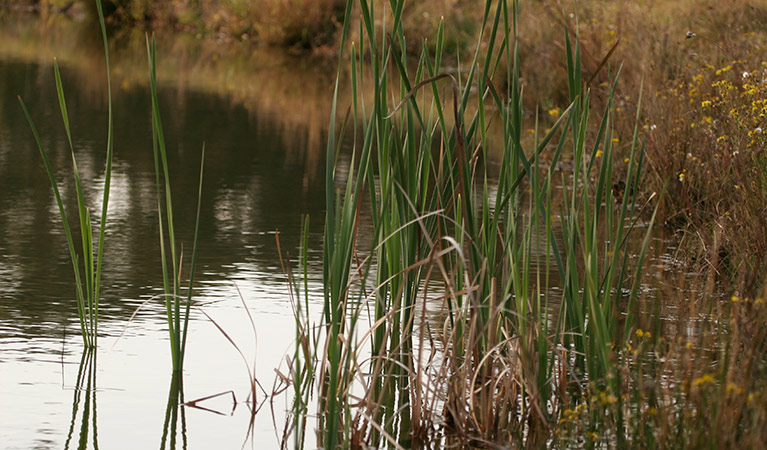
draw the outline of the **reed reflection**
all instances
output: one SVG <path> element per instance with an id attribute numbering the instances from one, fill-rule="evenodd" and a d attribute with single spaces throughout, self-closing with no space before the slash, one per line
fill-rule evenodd
<path id="1" fill-rule="evenodd" d="M 176 450 L 180 438 L 181 449 L 187 449 L 188 443 L 187 439 L 186 418 L 184 407 L 183 381 L 180 373 L 174 373 L 172 377 L 169 391 L 162 436 L 160 445 L 160 449 Z"/>
<path id="2" fill-rule="evenodd" d="M 79 450 L 88 448 L 89 438 L 93 449 L 98 450 L 97 402 L 96 373 L 96 361 L 97 351 L 93 349 L 85 349 L 82 355 L 75 385 L 72 406 L 72 416 L 64 449 L 75 448 Z M 76 447 L 71 447 L 74 443 L 75 437 L 77 441 Z M 75 432 L 77 428 L 79 422 L 79 429 Z"/>

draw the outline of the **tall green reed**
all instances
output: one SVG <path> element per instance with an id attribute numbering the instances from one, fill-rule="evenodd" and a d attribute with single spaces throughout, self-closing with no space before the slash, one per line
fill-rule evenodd
<path id="1" fill-rule="evenodd" d="M 66 237 L 74 273 L 78 314 L 83 341 L 86 348 L 97 348 L 100 287 L 106 224 L 111 180 L 111 172 L 114 146 L 113 139 L 113 122 L 109 53 L 106 31 L 101 2 L 96 1 L 98 15 L 104 47 L 106 63 L 108 99 L 108 131 L 106 147 L 106 163 L 98 238 L 95 248 L 90 210 L 84 202 L 83 186 L 77 166 L 68 113 L 58 64 L 54 58 L 54 70 L 59 106 L 65 129 L 73 166 L 73 179 L 75 183 L 81 243 L 81 255 L 77 252 L 72 232 L 52 166 L 33 121 L 22 99 L 18 97 L 21 107 L 29 123 L 39 150 L 55 196 Z M 79 264 L 82 257 L 82 270 Z"/>
<path id="2" fill-rule="evenodd" d="M 156 41 L 154 35 L 147 37 L 147 47 L 152 113 L 152 131 L 153 153 L 157 194 L 157 204 L 161 266 L 163 281 L 163 295 L 166 306 L 166 315 L 170 340 L 172 360 L 174 375 L 182 372 L 187 340 L 189 318 L 193 292 L 195 267 L 197 256 L 205 148 L 203 144 L 201 154 L 200 171 L 192 252 L 190 263 L 188 286 L 186 292 L 186 300 L 182 306 L 182 270 L 183 250 L 177 248 L 168 160 L 157 91 L 156 64 Z"/>
<path id="3" fill-rule="evenodd" d="M 615 351 L 628 336 L 652 219 L 635 261 L 631 262 L 627 238 L 639 215 L 636 196 L 644 149 L 635 132 L 629 148 L 624 192 L 617 201 L 613 193 L 615 142 L 611 125 L 616 75 L 596 130 L 589 120 L 592 113 L 589 84 L 582 82 L 579 45 L 565 36 L 570 105 L 541 137 L 536 119 L 534 139 L 522 138 L 525 125 L 517 22 L 519 2 L 486 0 L 475 55 L 457 74 L 442 73 L 444 26 L 439 26 L 434 56 L 424 43 L 417 57 L 410 55 L 402 25 L 403 1 L 377 2 L 360 0 L 359 43 L 350 45 L 349 62 L 353 148 L 348 173 L 339 173 L 337 159 L 347 122 L 336 133 L 336 105 L 344 52 L 340 57 L 328 140 L 324 261 L 324 348 L 313 352 L 321 367 L 315 373 L 295 372 L 294 383 L 308 385 L 312 376 L 319 378 L 322 445 L 329 449 L 361 442 L 408 447 L 429 436 L 433 416 L 440 413 L 459 435 L 491 439 L 517 437 L 537 442 L 561 412 L 596 389 L 619 397 L 620 381 Z M 440 376 L 423 380 L 432 369 L 422 362 L 424 334 L 416 341 L 415 326 L 429 327 L 424 313 L 416 316 L 416 308 L 437 288 L 447 313 L 441 336 L 443 348 Z M 369 217 L 372 227 L 372 246 L 359 249 L 360 221 Z M 341 49 L 345 51 L 352 4 L 348 2 Z M 363 95 L 364 72 L 372 78 L 372 101 Z M 500 164 L 496 173 L 488 150 L 500 147 Z M 567 178 L 557 170 L 563 157 L 573 167 Z M 359 319 L 366 305 L 373 311 L 367 329 Z M 491 121 L 500 128 L 500 138 L 491 135 Z M 620 403 L 611 410 L 620 423 Z M 566 194 L 554 201 L 557 189 Z"/>

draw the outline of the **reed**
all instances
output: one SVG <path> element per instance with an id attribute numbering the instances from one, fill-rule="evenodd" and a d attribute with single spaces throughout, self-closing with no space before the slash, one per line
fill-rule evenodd
<path id="1" fill-rule="evenodd" d="M 644 256 L 655 215 L 633 260 L 627 243 L 640 213 L 637 196 L 644 149 L 636 131 L 626 148 L 625 179 L 616 184 L 612 97 L 618 77 L 614 73 L 610 98 L 595 127 L 588 85 L 582 78 L 580 47 L 565 34 L 570 106 L 542 133 L 536 119 L 533 139 L 526 138 L 520 72 L 517 2 L 486 0 L 476 53 L 456 75 L 443 70 L 444 26 L 439 27 L 435 47 L 424 45 L 412 56 L 402 25 L 403 2 L 348 1 L 341 42 L 344 50 L 353 3 L 358 3 L 361 40 L 340 56 L 332 115 L 334 119 L 341 75 L 347 60 L 352 98 L 348 118 L 337 132 L 335 119 L 330 122 L 327 153 L 325 245 L 323 249 L 324 311 L 320 335 L 310 333 L 309 320 L 297 314 L 298 341 L 303 343 L 319 342 L 312 351 L 297 351 L 294 361 L 298 416 L 305 407 L 304 389 L 318 379 L 321 444 L 325 448 L 383 444 L 402 449 L 423 444 L 448 428 L 461 439 L 483 443 L 519 439 L 540 445 L 564 411 L 596 392 L 620 399 L 621 381 L 616 352 L 630 335 Z M 348 122 L 353 146 L 348 173 L 341 173 L 336 162 Z M 373 101 L 360 96 L 363 71 L 373 73 Z M 441 323 L 431 326 L 426 304 L 436 304 L 445 312 Z M 369 219 L 373 243 L 368 247 L 359 239 L 361 224 Z M 501 164 L 496 172 L 487 155 L 493 145 L 502 148 Z M 609 411 L 611 423 L 622 423 L 622 405 L 616 402 Z M 491 142 L 488 131 L 492 122 L 502 129 L 501 143 Z M 566 157 L 572 171 L 560 176 L 557 168 Z M 619 446 L 624 440 L 624 429 L 614 432 Z M 555 190 L 566 193 L 555 202 Z"/>
<path id="2" fill-rule="evenodd" d="M 108 126 L 107 149 L 103 200 L 101 206 L 98 240 L 95 246 L 89 207 L 84 202 L 83 185 L 78 170 L 65 98 L 58 64 L 54 59 L 54 68 L 58 100 L 73 164 L 73 178 L 76 190 L 82 254 L 78 254 L 70 225 L 52 166 L 33 121 L 23 101 L 19 98 L 22 109 L 28 120 L 52 186 L 65 232 L 74 271 L 78 311 L 83 339 L 86 347 L 95 349 L 97 338 L 99 295 L 110 187 L 113 152 L 113 120 L 110 77 L 109 72 L 109 51 L 101 2 L 96 1 L 106 57 L 108 97 Z M 167 155 L 157 94 L 156 67 L 156 47 L 154 35 L 151 39 L 147 38 L 150 88 L 152 103 L 153 150 L 158 198 L 158 219 L 160 231 L 160 248 L 163 279 L 163 297 L 165 301 L 174 373 L 182 370 L 194 280 L 204 160 L 204 145 L 202 149 L 199 188 L 197 194 L 197 209 L 190 267 L 189 283 L 186 292 L 186 302 L 182 306 L 181 279 L 182 252 L 176 247 L 176 242 Z M 82 270 L 79 264 L 82 257 Z"/>
<path id="3" fill-rule="evenodd" d="M 78 314 L 81 334 L 86 348 L 97 348 L 100 287 L 107 216 L 109 199 L 113 153 L 113 121 L 111 91 L 111 81 L 109 71 L 109 51 L 101 2 L 97 1 L 97 10 L 104 46 L 106 62 L 108 101 L 108 130 L 106 148 L 106 161 L 101 213 L 98 229 L 98 239 L 95 246 L 90 211 L 84 200 L 82 183 L 78 169 L 62 82 L 58 65 L 54 58 L 54 70 L 58 100 L 72 161 L 73 176 L 76 192 L 82 253 L 78 254 L 73 236 L 73 230 L 69 223 L 62 198 L 58 188 L 54 171 L 30 114 L 21 98 L 19 100 L 22 109 L 28 121 L 38 147 L 56 199 L 68 246 L 74 273 Z"/>
<path id="4" fill-rule="evenodd" d="M 157 194 L 157 204 L 161 266 L 163 281 L 163 296 L 166 306 L 166 315 L 170 340 L 173 369 L 174 373 L 182 373 L 188 328 L 190 309 L 192 300 L 200 218 L 205 147 L 202 147 L 194 234 L 188 284 L 186 291 L 186 301 L 182 304 L 182 268 L 183 250 L 177 248 L 168 160 L 157 92 L 156 61 L 156 43 L 154 35 L 147 37 L 147 47 L 152 115 L 153 153 Z"/>

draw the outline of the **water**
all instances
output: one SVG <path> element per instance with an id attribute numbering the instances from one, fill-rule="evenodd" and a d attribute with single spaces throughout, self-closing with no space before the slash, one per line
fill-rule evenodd
<path id="1" fill-rule="evenodd" d="M 97 33 L 68 22 L 42 28 L 34 18 L 15 17 L 0 24 L 4 47 L 0 55 L 0 291 L 0 448 L 14 449 L 79 447 L 124 448 L 155 448 L 161 445 L 172 369 L 163 302 L 155 297 L 161 288 L 156 206 L 145 54 L 141 54 L 143 38 L 116 35 L 113 59 L 115 154 L 105 254 L 98 353 L 95 364 L 82 356 L 72 270 L 54 197 L 16 95 L 23 97 L 48 151 L 71 218 L 75 217 L 71 164 L 56 97 L 51 54 L 59 56 L 80 172 L 94 216 L 100 214 L 106 137 L 106 84 Z M 248 373 L 239 355 L 201 310 L 212 316 L 241 347 L 250 364 L 256 358 L 256 376 L 266 391 L 272 392 L 276 369 L 293 349 L 294 327 L 292 308 L 275 241 L 277 230 L 283 252 L 296 257 L 302 214 L 310 214 L 313 249 L 310 279 L 314 285 L 322 279 L 318 261 L 321 242 L 324 201 L 322 150 L 333 79 L 302 68 L 311 64 L 284 55 L 254 54 L 234 46 L 229 61 L 218 60 L 222 47 L 179 39 L 159 42 L 160 99 L 168 144 L 178 235 L 190 255 L 201 146 L 206 144 L 197 280 L 184 375 L 185 401 L 232 390 L 238 405 L 228 395 L 199 404 L 214 411 L 185 407 L 185 430 L 177 426 L 178 448 L 240 448 L 246 442 L 257 449 L 279 447 L 288 399 L 279 396 L 262 407 L 249 434 Z M 242 304 L 256 317 L 256 343 Z M 77 385 L 80 370 L 84 380 Z"/>

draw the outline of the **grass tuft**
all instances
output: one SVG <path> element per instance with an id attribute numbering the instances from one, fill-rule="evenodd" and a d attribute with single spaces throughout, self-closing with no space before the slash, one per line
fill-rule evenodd
<path id="1" fill-rule="evenodd" d="M 182 276 L 181 268 L 183 252 L 177 249 L 168 161 L 157 92 L 156 63 L 156 42 L 153 34 L 151 38 L 147 36 L 147 50 L 149 65 L 150 90 L 152 103 L 152 129 L 156 187 L 159 234 L 159 242 L 163 280 L 163 287 L 174 374 L 182 373 L 193 291 L 199 229 L 205 148 L 204 144 L 201 151 L 200 174 L 197 196 L 197 208 L 186 300 L 182 310 L 181 282 Z"/>
<path id="2" fill-rule="evenodd" d="M 39 150 L 55 196 L 66 237 L 74 273 L 78 314 L 83 341 L 86 348 L 96 348 L 98 335 L 98 315 L 104 244 L 109 198 L 113 152 L 113 120 L 111 90 L 111 81 L 109 71 L 109 52 L 101 2 L 96 1 L 104 47 L 106 62 L 108 101 L 108 134 L 106 146 L 106 158 L 105 177 L 97 243 L 94 248 L 93 230 L 90 211 L 85 203 L 83 192 L 83 186 L 77 166 L 69 119 L 58 63 L 54 58 L 54 72 L 61 116 L 63 121 L 72 160 L 73 176 L 76 192 L 81 243 L 81 254 L 77 252 L 71 228 L 57 184 L 54 171 L 30 114 L 21 98 L 19 100 L 22 109 L 29 123 Z"/>

